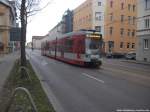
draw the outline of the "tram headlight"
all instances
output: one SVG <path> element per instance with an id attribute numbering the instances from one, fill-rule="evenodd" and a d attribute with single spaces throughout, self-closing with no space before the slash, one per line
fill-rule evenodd
<path id="1" fill-rule="evenodd" d="M 90 58 L 91 56 L 91 54 L 86 54 L 85 56 L 86 58 Z"/>

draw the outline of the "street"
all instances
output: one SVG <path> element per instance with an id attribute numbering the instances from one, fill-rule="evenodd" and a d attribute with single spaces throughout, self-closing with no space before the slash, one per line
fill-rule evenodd
<path id="1" fill-rule="evenodd" d="M 129 109 L 137 110 L 144 109 L 142 110 L 150 109 L 150 66 L 132 63 L 123 62 L 123 61 L 115 59 L 103 59 L 103 65 L 99 69 L 79 67 L 64 63 L 47 57 L 41 56 L 41 52 L 37 50 L 32 51 L 30 50 L 26 50 L 28 59 L 29 59 L 40 80 L 45 88 L 46 93 L 48 97 L 54 106 L 55 110 L 58 112 L 116 112 L 120 110 L 124 110 Z"/>

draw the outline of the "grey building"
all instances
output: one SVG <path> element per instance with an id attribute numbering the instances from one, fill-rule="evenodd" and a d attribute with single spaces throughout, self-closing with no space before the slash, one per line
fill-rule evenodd
<path id="1" fill-rule="evenodd" d="M 150 0 L 142 0 L 142 3 L 141 0 L 137 0 L 139 1 L 137 2 L 141 4 L 138 4 L 138 15 L 137 22 L 138 26 L 137 33 L 137 54 L 136 59 L 140 61 L 146 61 L 150 62 Z"/>
<path id="2" fill-rule="evenodd" d="M 62 18 L 63 28 L 62 27 L 63 31 L 62 33 L 68 33 L 73 31 L 73 11 L 71 11 L 68 9 L 64 14 Z"/>

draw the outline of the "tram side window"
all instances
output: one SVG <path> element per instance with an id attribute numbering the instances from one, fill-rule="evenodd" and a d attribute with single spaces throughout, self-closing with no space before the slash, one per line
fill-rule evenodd
<path id="1" fill-rule="evenodd" d="M 52 49 L 51 47 L 52 51 L 55 51 L 55 45 L 56 44 L 52 43 Z"/>
<path id="2" fill-rule="evenodd" d="M 66 38 L 65 45 L 65 52 L 72 52 L 72 48 L 73 42 L 71 38 L 67 39 Z"/>
<path id="3" fill-rule="evenodd" d="M 49 45 L 47 41 L 46 44 L 45 48 L 48 49 L 49 49 Z"/>
<path id="4" fill-rule="evenodd" d="M 61 41 L 60 39 L 57 43 L 57 51 L 60 52 L 62 48 Z"/>
<path id="5" fill-rule="evenodd" d="M 81 39 L 78 43 L 79 48 L 79 52 L 82 54 L 86 53 L 85 52 L 85 40 L 83 39 Z"/>

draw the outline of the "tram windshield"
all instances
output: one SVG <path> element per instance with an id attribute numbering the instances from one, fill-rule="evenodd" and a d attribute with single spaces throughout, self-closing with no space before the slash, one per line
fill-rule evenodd
<path id="1" fill-rule="evenodd" d="M 99 39 L 97 39 L 87 38 L 86 43 L 86 48 L 93 50 L 98 49 L 99 49 L 100 44 Z"/>
<path id="2" fill-rule="evenodd" d="M 89 49 L 98 49 L 99 47 L 99 41 L 96 39 L 92 39 L 90 40 Z"/>

